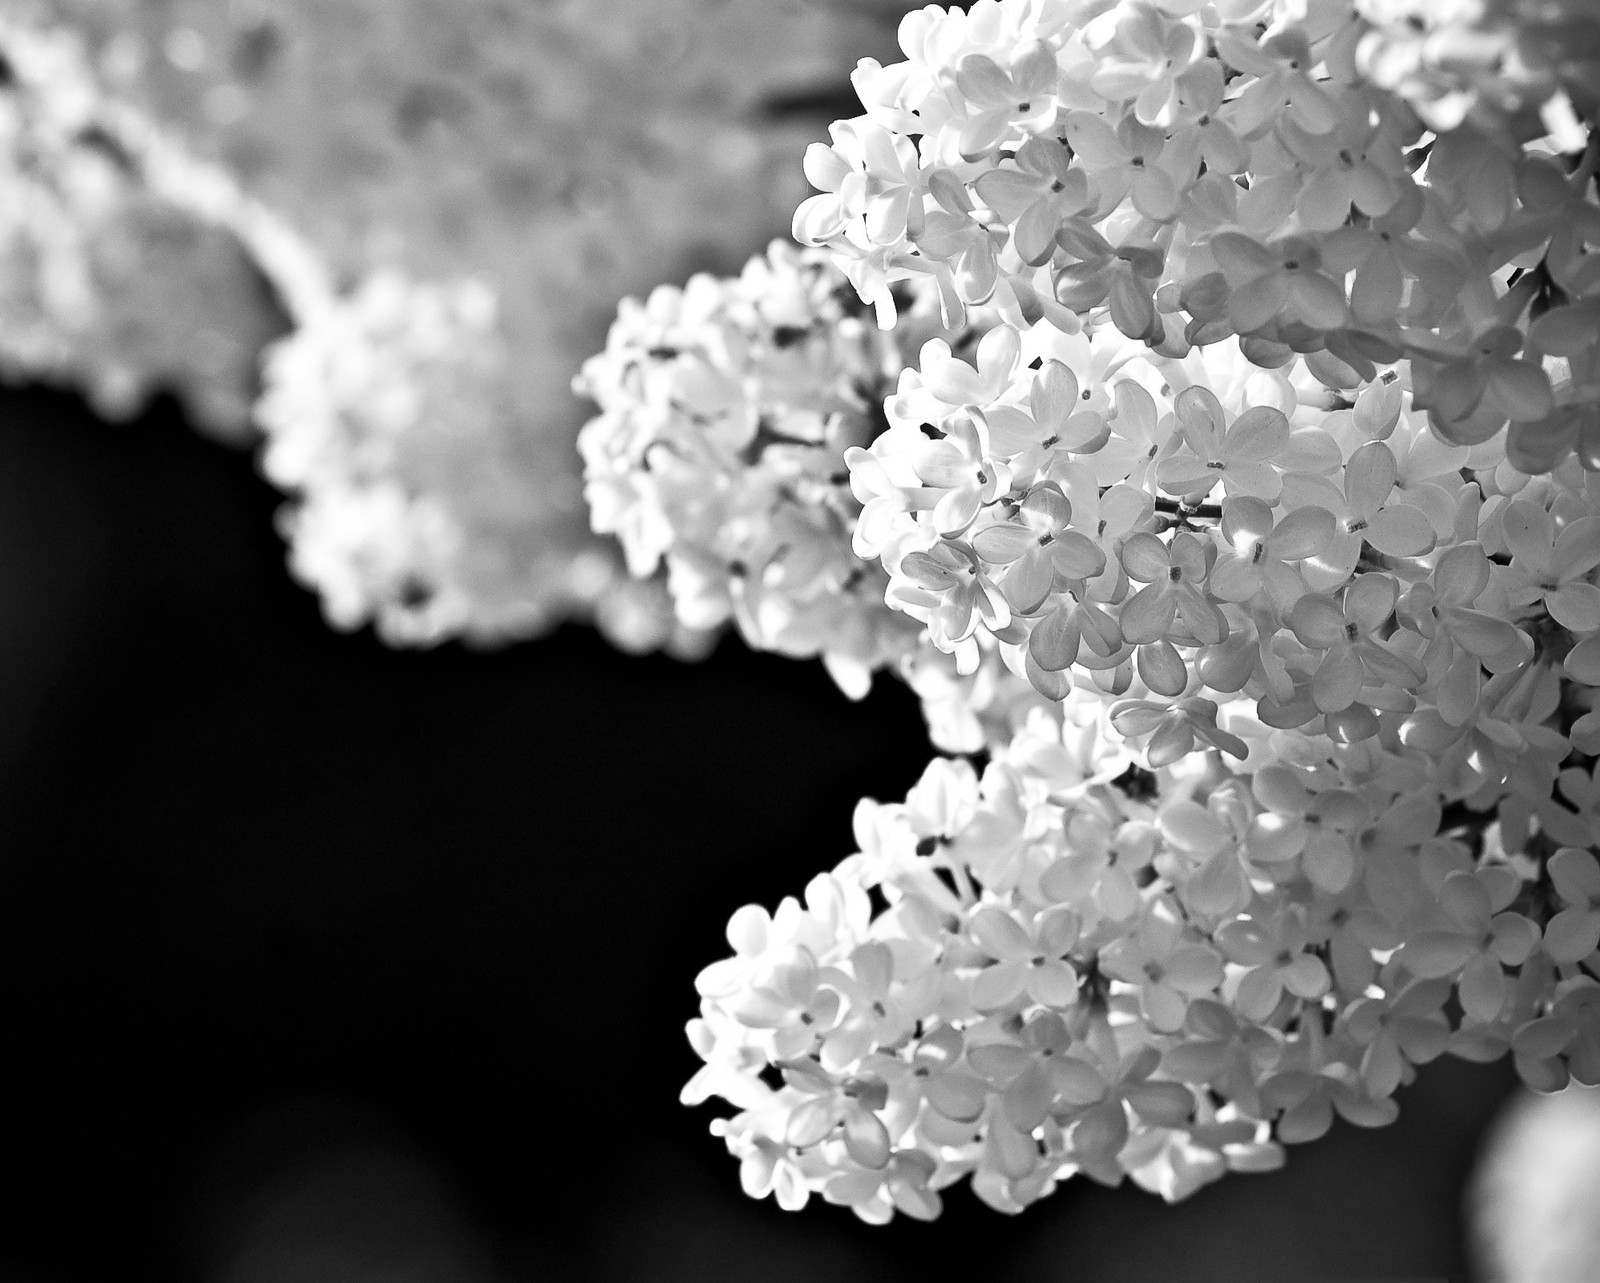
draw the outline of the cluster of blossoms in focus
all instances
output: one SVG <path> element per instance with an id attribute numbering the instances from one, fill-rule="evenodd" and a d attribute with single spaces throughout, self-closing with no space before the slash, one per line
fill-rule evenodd
<path id="1" fill-rule="evenodd" d="M 870 443 L 813 430 L 805 476 L 847 469 L 854 507 L 829 489 L 833 582 L 883 583 L 883 605 L 919 626 L 907 678 L 937 674 L 951 703 L 969 695 L 987 765 L 937 759 L 903 805 L 860 804 L 856 853 L 772 914 L 748 905 L 729 924 L 733 957 L 705 969 L 690 1038 L 704 1062 L 684 1100 L 725 1099 L 740 1112 L 716 1123 L 752 1192 L 797 1208 L 815 1191 L 873 1221 L 937 1214 L 941 1189 L 964 1176 L 991 1206 L 1015 1212 L 1075 1173 L 1181 1196 L 1229 1170 L 1266 1170 L 1339 1117 L 1370 1127 L 1394 1117 L 1393 1092 L 1437 1055 L 1513 1059 L 1537 1089 L 1600 1081 L 1600 482 L 1600 215 L 1581 67 L 1600 23 L 1567 9 L 1570 57 L 1523 30 L 1522 57 L 1463 59 L 1449 50 L 1500 31 L 1486 6 L 1351 5 L 1347 0 L 980 0 L 967 12 L 928 7 L 901 24 L 902 64 L 861 63 L 854 80 L 866 110 L 805 157 L 817 194 L 796 213 L 796 239 L 826 252 L 875 313 L 902 366 Z M 612 483 L 661 493 L 647 447 L 671 419 L 674 461 L 711 449 L 719 436 L 676 355 L 630 392 L 644 447 Z M 742 510 L 673 508 L 608 489 L 595 515 L 666 552 L 689 541 L 726 561 L 754 542 Z M 741 435 L 686 496 L 765 494 L 786 482 L 738 448 L 761 430 L 761 395 L 745 386 Z M 714 359 L 723 387 L 761 381 L 768 356 L 725 344 Z M 912 354 L 907 327 L 932 297 L 944 327 Z"/>
<path id="2" fill-rule="evenodd" d="M 858 510 L 842 460 L 847 448 L 869 444 L 881 432 L 882 403 L 901 367 L 902 334 L 878 331 L 825 256 L 777 243 L 730 282 L 699 273 L 682 289 L 658 286 L 643 304 L 625 300 L 604 352 L 587 361 L 574 390 L 597 401 L 603 412 L 584 427 L 577 443 L 585 462 L 585 490 L 595 531 L 619 537 L 631 574 L 646 579 L 663 568 L 679 621 L 705 631 L 734 619 L 750 646 L 798 657 L 822 656 L 843 689 L 859 697 L 870 683 L 871 673 L 913 647 L 916 629 L 884 606 L 885 576 L 852 554 L 849 534 Z"/>
<path id="3" fill-rule="evenodd" d="M 951 751 L 979 751 L 995 725 L 1006 729 L 1038 697 L 996 661 L 963 675 L 910 618 L 886 605 L 883 567 L 859 557 L 851 545 L 862 505 L 853 492 L 845 452 L 876 440 L 885 428 L 884 401 L 925 343 L 972 347 L 993 319 L 976 312 L 961 335 L 942 334 L 933 296 L 906 294 L 894 330 L 878 330 L 849 283 L 823 253 L 776 242 L 731 280 L 698 273 L 682 289 L 661 285 L 643 302 L 625 300 L 604 351 L 587 361 L 574 389 L 602 408 L 579 435 L 594 530 L 619 538 L 630 572 L 642 582 L 666 584 L 679 626 L 699 635 L 733 621 L 751 647 L 799 658 L 820 655 L 841 689 L 854 699 L 867 693 L 874 670 L 893 669 L 921 695 L 934 742 Z"/>
<path id="4" fill-rule="evenodd" d="M 1431 133 L 1407 99 L 1364 80 L 1357 54 L 1371 28 L 1345 0 L 1154 6 L 1128 3 L 988 3 L 953 17 L 933 7 L 908 16 L 900 33 L 909 61 L 885 67 L 864 59 L 854 78 L 867 114 L 833 126 L 834 143 L 807 152 L 807 173 L 824 192 L 801 205 L 794 226 L 800 241 L 826 246 L 881 313 L 892 314 L 894 282 L 926 276 L 936 284 L 948 324 L 982 301 L 1020 330 L 1042 320 L 1065 332 L 1105 324 L 1167 356 L 1238 334 L 1249 361 L 1275 368 L 1299 354 L 1318 378 L 1339 390 L 1371 383 L 1380 367 L 1405 360 L 1415 401 L 1444 440 L 1473 446 L 1506 430 L 1506 457 L 1523 471 L 1547 471 L 1577 447 L 1600 459 L 1600 427 L 1585 429 L 1600 360 L 1599 276 L 1590 248 L 1600 243 L 1600 217 L 1590 192 L 1596 155 L 1565 162 L 1557 148 L 1588 136 L 1527 139 L 1468 120 L 1445 133 Z"/>
<path id="5" fill-rule="evenodd" d="M 964 668 L 999 659 L 1048 702 L 992 750 L 985 774 L 941 759 L 903 808 L 861 805 L 857 854 L 757 932 L 760 910 L 742 910 L 729 936 L 740 956 L 701 975 L 702 1014 L 690 1034 L 708 1063 L 687 1098 L 717 1091 L 744 1111 L 720 1124 L 755 1193 L 774 1186 L 791 1206 L 814 1188 L 869 1217 L 930 1213 L 937 1188 L 969 1172 L 985 1200 L 1014 1211 L 1075 1171 L 1179 1196 L 1230 1169 L 1256 1170 L 1279 1161 L 1278 1143 L 1319 1136 L 1335 1113 L 1364 1126 L 1393 1118 L 1392 1091 L 1445 1050 L 1482 1060 L 1513 1052 L 1524 1079 L 1546 1090 L 1600 1076 L 1600 822 L 1592 686 L 1600 683 L 1600 510 L 1576 459 L 1539 478 L 1514 471 L 1493 446 L 1448 446 L 1427 432 L 1400 382 L 1378 380 L 1342 409 L 1314 381 L 1249 366 L 1230 342 L 1172 361 L 1111 335 L 1106 354 L 1080 335 L 1056 341 L 1058 352 L 1111 386 L 1081 388 L 1067 361 L 1025 362 L 1014 332 L 1000 327 L 980 344 L 976 371 L 1017 384 L 1011 404 L 930 412 L 924 374 L 907 373 L 888 407 L 893 426 L 850 460 L 866 504 L 855 541 L 892 571 L 888 595 Z M 946 1099 L 921 1084 L 938 1067 L 967 1093 Z M 846 1103 L 868 1091 L 882 1132 Z M 851 1134 L 852 1123 L 892 1149 L 891 1161 Z M 874 919 L 863 911 L 874 888 L 889 907 Z"/>

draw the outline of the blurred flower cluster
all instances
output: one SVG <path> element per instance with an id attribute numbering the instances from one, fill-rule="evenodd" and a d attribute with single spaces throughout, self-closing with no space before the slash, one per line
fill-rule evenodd
<path id="1" fill-rule="evenodd" d="M 746 1190 L 796 1208 L 814 1191 L 872 1221 L 937 1214 L 940 1189 L 966 1175 L 993 1207 L 1017 1211 L 1075 1172 L 1182 1196 L 1229 1170 L 1265 1170 L 1339 1116 L 1364 1126 L 1391 1120 L 1394 1090 L 1435 1056 L 1513 1057 L 1523 1080 L 1543 1091 L 1600 1080 L 1600 585 L 1600 292 L 1596 149 L 1561 76 L 1521 78 L 1518 100 L 1444 58 L 1475 98 L 1447 120 L 1437 98 L 1368 74 L 1381 19 L 1341 1 L 980 0 L 966 12 L 928 7 L 902 22 L 903 64 L 860 63 L 855 81 L 866 110 L 806 156 L 816 195 L 796 213 L 797 238 L 826 250 L 895 337 L 909 300 L 935 295 L 946 328 L 906 356 L 874 440 L 846 447 L 853 553 L 888 577 L 884 597 L 955 670 L 950 692 L 1030 688 L 971 710 L 988 766 L 937 759 L 903 806 L 860 805 L 856 854 L 772 914 L 750 905 L 728 927 L 735 956 L 703 971 L 690 1039 L 705 1062 L 684 1099 L 724 1098 L 741 1112 L 713 1125 L 742 1163 Z M 1482 11 L 1434 5 L 1417 30 L 1475 30 Z"/>
<path id="2" fill-rule="evenodd" d="M 269 350 L 257 420 L 267 436 L 261 462 L 268 478 L 297 497 L 280 515 L 296 576 L 320 589 L 329 622 L 346 629 L 371 621 L 390 644 L 430 643 L 451 635 L 481 642 L 545 631 L 566 615 L 596 611 L 614 640 L 630 649 L 697 653 L 696 643 L 673 625 L 658 586 L 616 574 L 612 559 L 599 549 L 575 555 L 561 528 L 570 515 L 562 461 L 548 457 L 551 441 L 519 430 L 519 419 L 505 403 L 506 344 L 496 328 L 495 296 L 471 278 L 446 285 L 413 282 L 395 271 L 368 276 L 357 290 L 306 315 L 294 333 Z"/>
<path id="3" fill-rule="evenodd" d="M 0 356 L 9 379 L 60 378 L 88 388 L 107 412 L 133 413 L 153 391 L 176 387 L 202 425 L 242 440 L 265 431 L 271 476 L 299 491 L 284 519 L 294 570 L 322 596 L 330 623 L 352 628 L 371 621 L 391 643 L 495 642 L 534 635 L 569 615 L 590 618 L 628 649 L 685 644 L 660 588 L 632 583 L 613 544 L 588 531 L 573 440 L 587 412 L 568 387 L 624 294 L 708 265 L 733 266 L 783 228 L 805 189 L 798 157 L 828 118 L 809 105 L 838 94 L 859 51 L 890 48 L 897 2 L 846 8 L 795 0 L 732 8 L 713 0 L 569 0 L 531 5 L 515 0 L 165 0 L 3 0 L 0 4 L 0 177 L 11 213 L 0 225 Z M 362 382 L 393 391 L 376 410 L 348 403 Z M 258 358 L 289 327 L 286 351 L 268 358 L 258 406 Z M 352 343 L 351 372 L 334 348 Z"/>
<path id="4" fill-rule="evenodd" d="M 1358 64 L 1370 80 L 1405 97 L 1431 130 L 1453 130 L 1469 117 L 1488 130 L 1522 136 L 1543 132 L 1531 117 L 1538 116 L 1552 133 L 1570 135 L 1580 118 L 1591 119 L 1600 91 L 1600 35 L 1588 0 L 1358 0 L 1356 8 L 1370 25 L 1357 48 Z"/>
<path id="5" fill-rule="evenodd" d="M 177 201 L 150 172 L 145 154 L 117 128 L 70 35 L 0 21 L 0 48 L 6 72 L 0 88 L 0 265 L 0 370 L 9 381 L 37 379 L 80 387 L 101 416 L 119 420 L 136 414 L 158 390 L 176 391 L 199 426 L 214 434 L 238 439 L 247 433 L 259 350 L 284 327 L 248 249 L 234 232 Z"/>

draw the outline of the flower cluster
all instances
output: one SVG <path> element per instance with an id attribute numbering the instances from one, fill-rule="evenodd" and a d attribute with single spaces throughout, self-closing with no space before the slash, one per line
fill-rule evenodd
<path id="1" fill-rule="evenodd" d="M 254 443 L 257 426 L 292 443 L 269 445 L 274 474 L 301 493 L 288 521 L 294 566 L 341 627 L 372 620 L 389 643 L 497 642 L 532 636 L 569 617 L 591 618 L 621 646 L 699 652 L 706 639 L 676 625 L 663 587 L 630 580 L 613 543 L 588 531 L 573 443 L 586 411 L 567 391 L 580 362 L 598 342 L 619 297 L 706 259 L 735 261 L 782 229 L 805 187 L 794 156 L 821 131 L 810 104 L 839 91 L 857 51 L 891 49 L 895 7 L 753 6 L 705 20 L 714 0 L 615 0 L 509 7 L 496 0 L 262 0 L 241 6 L 205 0 L 28 0 L 0 16 L 0 56 L 11 73 L 0 87 L 0 372 L 20 380 L 44 377 L 84 387 L 104 414 L 131 414 L 153 390 L 174 386 L 206 430 Z M 494 334 L 464 323 L 458 336 L 427 354 L 372 332 L 374 301 L 393 298 L 417 289 L 425 329 L 462 289 L 495 295 Z M 371 386 L 381 411 L 343 403 L 365 374 L 345 371 L 330 344 L 350 341 L 362 370 L 390 369 Z M 303 330 L 269 364 L 267 397 L 255 407 L 262 350 L 288 326 Z M 476 333 L 493 349 L 481 361 L 463 350 Z M 418 416 L 395 406 L 426 383 Z"/>
<path id="2" fill-rule="evenodd" d="M 94 83 L 78 43 L 68 33 L 37 31 L 9 14 L 0 22 L 0 53 L 8 73 L 0 87 L 0 187 L 7 193 L 0 215 L 0 372 L 10 381 L 42 380 L 79 385 L 102 417 L 131 418 L 160 390 L 176 391 L 198 426 L 215 435 L 237 438 L 247 434 L 257 352 L 283 325 L 240 238 L 176 200 L 151 172 L 145 156 Z"/>
<path id="3" fill-rule="evenodd" d="M 1402 358 L 1410 363 L 1416 402 L 1447 441 L 1475 445 L 1509 426 L 1507 453 L 1520 469 L 1542 472 L 1576 449 L 1600 460 L 1600 425 L 1592 409 L 1600 386 L 1600 215 L 1592 185 L 1599 151 L 1566 157 L 1588 137 L 1570 108 L 1553 126 L 1534 112 L 1531 137 L 1480 126 L 1472 115 L 1447 132 L 1431 133 L 1408 99 L 1363 76 L 1358 50 L 1381 32 L 1348 0 L 1236 0 L 1215 4 L 1080 0 L 981 0 L 967 12 L 927 7 L 901 23 L 902 63 L 861 62 L 854 78 L 866 114 L 833 125 L 832 142 L 807 152 L 806 173 L 822 192 L 802 203 L 793 222 L 797 240 L 827 248 L 888 321 L 897 280 L 930 277 L 952 325 L 970 304 L 995 306 L 1018 330 L 1042 321 L 1066 333 L 1105 323 L 1169 356 L 1237 334 L 1250 360 L 1272 367 L 1303 353 L 1321 380 L 1351 390 Z M 1591 40 L 1599 28 L 1592 13 L 1569 15 Z"/>
<path id="4" fill-rule="evenodd" d="M 1553 134 L 1573 133 L 1579 113 L 1592 110 L 1600 77 L 1600 33 L 1592 6 L 1584 0 L 1555 0 L 1537 5 L 1518 4 L 1513 0 L 1358 0 L 1357 7 L 1370 26 L 1357 47 L 1357 63 L 1369 80 L 1406 98 L 1431 130 L 1452 130 L 1470 117 L 1481 128 L 1518 137 L 1542 131 L 1534 116 Z"/>
<path id="5" fill-rule="evenodd" d="M 1395 1089 L 1441 1053 L 1482 1060 L 1512 1051 L 1524 1075 L 1544 1087 L 1600 1079 L 1600 869 L 1591 850 L 1562 846 L 1533 874 L 1445 797 L 1427 761 L 1404 749 L 1253 727 L 1233 768 L 1215 753 L 1186 755 L 1152 772 L 1140 767 L 1145 722 L 1075 705 L 1065 720 L 1037 713 L 979 776 L 966 762 L 936 758 L 902 805 L 859 804 L 854 823 L 860 850 L 770 915 L 754 905 L 738 911 L 727 930 L 735 954 L 700 973 L 701 1013 L 688 1032 L 705 1064 L 682 1092 L 686 1104 L 721 1096 L 740 1112 L 712 1124 L 740 1162 L 745 1191 L 798 1209 L 814 1191 L 872 1221 L 938 1215 L 941 1189 L 970 1174 L 975 1193 L 998 1210 L 1016 1212 L 1076 1173 L 1113 1185 L 1126 1178 L 1174 1200 L 1231 1171 L 1268 1171 L 1283 1162 L 1282 1146 L 1318 1138 L 1337 1116 L 1364 1127 L 1393 1120 Z M 1573 823 L 1594 834 L 1600 798 L 1573 780 Z"/>
<path id="6" fill-rule="evenodd" d="M 861 502 L 853 491 L 845 452 L 880 438 L 885 399 L 906 367 L 940 330 L 932 297 L 906 289 L 892 332 L 871 325 L 847 279 L 821 254 L 776 241 L 731 280 L 698 273 L 682 288 L 661 285 L 644 301 L 624 300 L 604 351 L 587 361 L 574 389 L 602 407 L 579 437 L 593 528 L 619 538 L 631 574 L 644 584 L 665 582 L 681 627 L 700 635 L 733 619 L 749 646 L 795 657 L 820 656 L 842 690 L 854 699 L 867 693 L 874 670 L 892 670 L 918 694 L 933 743 L 948 752 L 975 752 L 1007 737 L 1042 698 L 1002 663 L 998 647 L 961 671 L 914 623 L 884 602 L 889 580 L 876 560 L 862 557 Z M 995 318 L 975 310 L 962 334 L 943 333 L 935 347 L 969 350 Z"/>
<path id="7" fill-rule="evenodd" d="M 1393 1091 L 1436 1055 L 1505 1056 L 1540 1091 L 1600 1078 L 1600 483 L 1600 288 L 1594 147 L 1560 76 L 1515 97 L 1447 62 L 1477 96 L 1460 108 L 1374 72 L 1401 5 L 980 0 L 966 13 L 929 7 L 901 24 L 904 64 L 861 63 L 855 81 L 866 110 L 806 156 L 816 195 L 795 216 L 797 238 L 827 250 L 887 327 L 909 282 L 937 294 L 946 325 L 995 315 L 968 351 L 933 335 L 900 374 L 877 438 L 844 453 L 859 512 L 851 546 L 888 575 L 885 602 L 922 626 L 922 649 L 946 656 L 946 709 L 1005 675 L 1034 694 L 966 712 L 990 757 L 985 771 L 937 760 L 903 806 L 861 805 L 855 854 L 776 913 L 741 909 L 728 929 L 736 956 L 704 971 L 690 1040 L 705 1061 L 684 1099 L 724 1098 L 741 1112 L 718 1123 L 751 1191 L 795 1208 L 815 1191 L 873 1221 L 938 1213 L 940 1189 L 966 1175 L 994 1207 L 1017 1211 L 1075 1172 L 1182 1196 L 1228 1170 L 1262 1170 L 1339 1117 L 1372 1126 L 1394 1117 Z"/>
<path id="8" fill-rule="evenodd" d="M 486 641 L 541 631 L 575 610 L 591 611 L 616 642 L 633 651 L 663 646 L 698 655 L 702 641 L 674 624 L 659 588 L 630 581 L 607 557 L 566 536 L 565 515 L 575 500 L 564 468 L 547 457 L 551 442 L 525 433 L 503 394 L 503 368 L 508 358 L 492 291 L 470 279 L 443 286 L 418 284 L 396 273 L 379 273 L 351 293 L 304 315 L 298 330 L 267 352 L 257 418 L 267 437 L 261 463 L 269 478 L 296 496 L 280 518 L 295 574 L 320 591 L 329 621 L 346 630 L 371 621 L 388 641 L 424 645 L 454 635 Z"/>
<path id="9" fill-rule="evenodd" d="M 923 623 L 933 644 L 971 672 L 987 646 L 1046 698 L 1061 700 L 1077 688 L 1096 700 L 1209 700 L 1244 707 L 1264 724 L 1358 743 L 1388 731 L 1433 754 L 1471 791 L 1505 792 L 1504 771 L 1523 748 L 1482 749 L 1475 737 L 1522 705 L 1561 671 L 1582 699 L 1588 640 L 1600 626 L 1600 592 L 1590 580 L 1600 557 L 1600 514 L 1578 461 L 1533 478 L 1506 461 L 1503 437 L 1472 447 L 1447 445 L 1429 434 L 1400 368 L 1388 370 L 1349 403 L 1320 386 L 1298 358 L 1271 372 L 1251 367 L 1231 340 L 1177 358 L 1162 357 L 1110 329 L 1067 337 L 1043 325 L 1026 336 L 1002 324 L 979 343 L 976 370 L 932 339 L 886 405 L 890 427 L 869 446 L 846 452 L 855 491 L 864 504 L 855 550 L 885 565 L 890 603 Z M 1547 789 L 1571 744 L 1560 735 L 1535 747 L 1549 759 L 1536 786 Z M 1217 746 L 1215 718 L 1187 716 L 1201 742 Z M 1152 748 L 1158 756 L 1190 749 L 1183 736 Z M 1579 747 L 1596 748 L 1595 731 L 1577 721 Z"/>
<path id="10" fill-rule="evenodd" d="M 731 281 L 699 273 L 682 289 L 661 285 L 642 303 L 625 300 L 604 352 L 588 360 L 574 389 L 602 407 L 579 436 L 593 527 L 620 539 L 631 574 L 644 579 L 662 568 L 681 624 L 704 631 L 734 620 L 750 646 L 800 658 L 820 653 L 840 687 L 853 696 L 864 695 L 874 671 L 910 653 L 918 630 L 884 603 L 885 573 L 852 553 L 851 540 L 859 510 L 843 460 L 846 449 L 870 443 L 881 433 L 882 404 L 902 366 L 902 349 L 928 328 L 925 316 L 907 312 L 897 332 L 883 333 L 863 317 L 854 292 L 823 256 L 776 242 Z"/>

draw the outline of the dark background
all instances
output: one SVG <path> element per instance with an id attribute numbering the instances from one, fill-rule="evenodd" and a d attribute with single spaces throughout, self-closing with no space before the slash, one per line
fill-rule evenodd
<path id="1" fill-rule="evenodd" d="M 104 427 L 68 395 L 33 390 L 5 395 L 0 423 L 0 1047 L 0 1283 L 520 1283 L 524 1280 L 693 1280 L 768 1283 L 973 1277 L 1049 1281 L 1467 1278 L 1459 1203 L 1481 1133 L 1512 1081 L 1508 1067 L 1438 1063 L 1402 1095 L 1402 1121 L 1381 1133 L 1340 1126 L 1273 1176 L 1230 1178 L 1172 1209 L 1146 1194 L 1075 1183 L 1014 1221 L 953 1190 L 941 1223 L 870 1228 L 818 1201 L 798 1216 L 740 1194 L 735 1163 L 676 1094 L 697 1063 L 683 1036 L 698 968 L 727 952 L 721 926 L 742 902 L 774 903 L 847 854 L 856 797 L 900 798 L 930 755 L 913 698 L 888 682 L 857 706 L 839 696 L 819 666 L 751 655 L 730 640 L 704 665 L 625 657 L 581 627 L 497 653 L 387 651 L 369 634 L 335 635 L 287 572 L 271 519 L 280 500 L 243 455 L 196 438 L 167 401 L 130 426 Z"/>

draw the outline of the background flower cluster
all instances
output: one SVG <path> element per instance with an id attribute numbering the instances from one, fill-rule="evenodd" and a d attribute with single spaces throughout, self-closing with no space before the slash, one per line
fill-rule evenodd
<path id="1" fill-rule="evenodd" d="M 632 584 L 612 543 L 588 531 L 574 440 L 587 411 L 568 388 L 624 293 L 706 266 L 729 268 L 784 227 L 805 186 L 795 157 L 826 123 L 826 104 L 861 49 L 888 49 L 899 0 L 852 6 L 792 2 L 733 11 L 710 0 L 522 5 L 488 0 L 274 0 L 238 5 L 202 0 L 6 0 L 0 9 L 0 179 L 10 198 L 0 229 L 0 375 L 19 382 L 43 378 L 83 388 L 106 416 L 130 418 L 161 392 L 175 392 L 205 432 L 254 447 L 278 433 L 285 405 L 306 408 L 291 450 L 318 456 L 314 474 L 271 469 L 289 491 L 290 564 L 340 629 L 372 624 L 391 644 L 498 643 L 543 634 L 568 617 L 591 620 L 624 649 L 681 648 L 664 593 Z M 333 376 L 341 340 L 361 345 L 374 382 L 419 390 L 413 414 L 392 397 L 378 415 L 340 401 L 360 380 Z M 453 332 L 426 346 L 372 337 L 407 330 L 410 305 Z M 434 301 L 487 295 L 489 315 Z M 349 449 L 376 430 L 384 449 Z M 262 361 L 280 337 L 292 352 Z"/>

